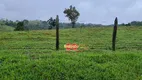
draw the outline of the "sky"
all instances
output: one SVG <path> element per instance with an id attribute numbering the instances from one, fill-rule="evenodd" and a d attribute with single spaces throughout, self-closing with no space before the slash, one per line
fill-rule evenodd
<path id="1" fill-rule="evenodd" d="M 115 17 L 117 17 L 120 24 L 121 23 L 127 23 L 133 21 L 142 21 L 142 0 L 0 0 L 0 18 L 8 19 L 13 20 L 21 20 L 25 19 L 32 20 L 47 20 L 51 17 L 55 18 L 57 14 L 58 16 L 59 14 L 60 22 L 69 22 L 68 18 L 67 18 L 63 12 L 65 8 L 69 8 L 70 5 L 72 5 L 76 7 L 76 9 L 81 13 L 77 22 L 85 23 L 104 24 L 113 24 Z"/>

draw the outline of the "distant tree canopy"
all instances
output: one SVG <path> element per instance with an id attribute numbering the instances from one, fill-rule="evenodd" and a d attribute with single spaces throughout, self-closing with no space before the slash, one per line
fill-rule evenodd
<path id="1" fill-rule="evenodd" d="M 126 23 L 119 24 L 122 26 L 142 26 L 142 21 L 133 21 L 132 22 L 125 24 Z"/>
<path id="2" fill-rule="evenodd" d="M 142 21 L 133 21 L 129 24 L 131 24 L 131 26 L 142 26 Z"/>
<path id="3" fill-rule="evenodd" d="M 49 28 L 47 29 L 53 29 L 51 28 L 55 27 L 56 20 L 51 17 L 47 22 L 49 24 Z"/>
<path id="4" fill-rule="evenodd" d="M 22 21 L 17 23 L 17 28 L 16 26 L 15 31 L 24 31 L 24 22 Z"/>
<path id="5" fill-rule="evenodd" d="M 44 30 L 51 29 L 55 29 L 55 19 L 53 19 L 52 17 L 50 18 L 46 21 L 38 20 L 26 20 L 26 19 L 21 21 L 19 20 L 14 21 L 6 19 L 0 19 L 0 26 L 9 26 L 15 28 L 15 31 L 17 29 L 17 25 L 19 22 L 23 22 L 24 31 L 25 30 Z M 107 26 L 105 27 L 109 26 L 113 26 L 111 25 L 105 25 L 99 24 L 85 23 L 75 23 L 76 27 L 76 28 L 81 27 L 96 27 Z M 133 21 L 131 22 L 126 24 L 126 23 L 119 24 L 119 26 L 129 26 L 127 27 L 132 26 L 142 26 L 142 21 Z M 72 24 L 68 23 L 60 22 L 59 25 L 60 29 L 68 28 L 72 28 Z"/>
<path id="6" fill-rule="evenodd" d="M 70 21 L 71 21 L 72 27 L 73 29 L 75 26 L 75 24 L 78 19 L 78 18 L 80 15 L 80 14 L 76 9 L 76 8 L 71 5 L 70 8 L 66 9 L 65 9 L 63 13 L 66 14 L 66 18 L 67 16 Z"/>
<path id="7" fill-rule="evenodd" d="M 16 27 L 16 22 L 12 21 L 13 20 L 4 19 L 0 19 L 0 25 L 5 25 L 13 27 Z"/>

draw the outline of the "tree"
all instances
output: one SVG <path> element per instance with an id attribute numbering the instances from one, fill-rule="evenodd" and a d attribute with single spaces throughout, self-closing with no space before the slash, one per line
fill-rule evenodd
<path id="1" fill-rule="evenodd" d="M 126 26 L 131 26 L 131 23 L 127 23 L 129 24 L 126 24 Z"/>
<path id="2" fill-rule="evenodd" d="M 48 28 L 48 24 L 47 21 L 41 21 L 40 26 L 42 29 L 47 29 Z"/>
<path id="3" fill-rule="evenodd" d="M 15 31 L 23 31 L 24 29 L 24 24 L 22 20 L 21 22 L 18 22 L 17 24 L 17 28 L 16 26 Z"/>
<path id="4" fill-rule="evenodd" d="M 23 24 L 24 30 L 29 30 L 28 25 L 29 21 L 25 19 L 24 21 L 23 19 Z"/>
<path id="5" fill-rule="evenodd" d="M 66 18 L 67 16 L 70 21 L 71 21 L 72 27 L 73 29 L 75 26 L 75 24 L 78 19 L 78 18 L 80 15 L 80 14 L 76 9 L 76 8 L 71 5 L 69 9 L 65 9 L 63 13 L 66 14 Z"/>
<path id="6" fill-rule="evenodd" d="M 49 24 L 49 28 L 47 29 L 53 29 L 51 28 L 55 27 L 56 23 L 55 25 L 56 21 L 56 20 L 51 17 L 47 22 Z"/>

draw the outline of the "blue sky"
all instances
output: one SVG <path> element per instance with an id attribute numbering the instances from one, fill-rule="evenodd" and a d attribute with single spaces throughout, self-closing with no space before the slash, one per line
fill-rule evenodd
<path id="1" fill-rule="evenodd" d="M 101 24 L 112 24 L 114 20 L 115 17 L 118 17 L 119 23 L 125 23 L 136 20 L 137 21 L 142 21 L 142 0 L 0 0 L 0 18 L 5 18 L 13 20 L 21 20 L 26 19 L 33 20 L 38 19 L 43 20 L 47 20 L 51 17 L 54 17 L 54 19 L 56 15 L 59 15 L 61 23 L 62 22 L 69 22 L 68 20 L 63 13 L 64 9 L 69 7 L 71 5 L 75 6 L 80 13 L 80 18 L 79 16 L 78 22 L 92 23 Z"/>

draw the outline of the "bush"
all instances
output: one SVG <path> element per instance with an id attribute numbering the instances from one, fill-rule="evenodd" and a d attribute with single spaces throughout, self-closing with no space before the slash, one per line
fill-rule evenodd
<path id="1" fill-rule="evenodd" d="M 24 30 L 24 26 L 23 22 L 19 22 L 18 21 L 17 26 L 14 31 L 23 31 Z"/>

